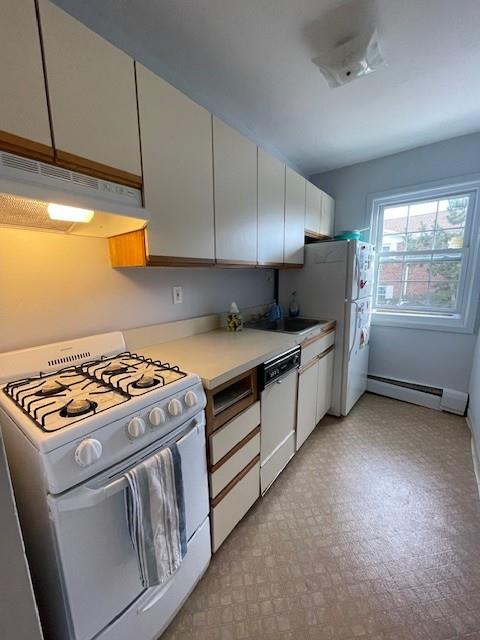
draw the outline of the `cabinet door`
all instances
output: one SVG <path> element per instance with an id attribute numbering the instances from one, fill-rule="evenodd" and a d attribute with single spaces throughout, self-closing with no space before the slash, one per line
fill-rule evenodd
<path id="1" fill-rule="evenodd" d="M 257 260 L 257 147 L 236 131 L 214 116 L 213 121 L 214 163 L 215 232 L 216 244 L 216 259 L 220 262 L 240 264 L 256 264 Z"/>
<path id="2" fill-rule="evenodd" d="M 318 382 L 317 393 L 316 416 L 315 424 L 317 424 L 324 416 L 330 408 L 331 403 L 333 372 L 334 356 L 334 349 L 325 354 L 319 356 L 318 369 Z"/>
<path id="3" fill-rule="evenodd" d="M 214 229 L 211 114 L 141 65 L 137 65 L 138 98 L 142 151 L 145 205 L 152 216 L 147 228 L 147 253 L 151 256 L 166 256 L 214 261 Z"/>
<path id="4" fill-rule="evenodd" d="M 316 426 L 317 397 L 318 381 L 318 361 L 316 357 L 315 359 L 306 365 L 299 375 L 298 384 L 297 419 L 296 449 L 298 450 Z"/>
<path id="5" fill-rule="evenodd" d="M 320 232 L 321 234 L 329 237 L 333 237 L 334 233 L 334 213 L 335 201 L 331 196 L 324 192 L 322 192 L 321 201 L 321 209 Z"/>
<path id="6" fill-rule="evenodd" d="M 286 167 L 285 196 L 285 223 L 284 246 L 284 262 L 294 264 L 304 264 L 304 241 L 305 219 L 305 200 L 306 182 L 304 178 L 288 167 Z"/>
<path id="7" fill-rule="evenodd" d="M 277 160 L 259 148 L 258 154 L 258 264 L 283 263 L 283 252 L 285 221 L 285 166 Z"/>
<path id="8" fill-rule="evenodd" d="M 0 102 L 0 139 L 2 148 L 16 152 L 16 145 L 20 149 L 31 150 L 36 157 L 48 159 L 53 157 L 46 93 L 38 28 L 34 0 L 2 0 L 0 7 L 0 79 L 2 87 L 2 98 Z"/>
<path id="9" fill-rule="evenodd" d="M 321 191 L 314 185 L 308 181 L 306 183 L 306 203 L 305 226 L 305 230 L 316 234 L 320 233 L 320 221 L 321 199 Z"/>
<path id="10" fill-rule="evenodd" d="M 74 168 L 89 170 L 126 183 L 141 183 L 141 169 L 134 64 L 131 58 L 47 0 L 40 0 L 39 4 L 54 138 L 58 162 Z"/>

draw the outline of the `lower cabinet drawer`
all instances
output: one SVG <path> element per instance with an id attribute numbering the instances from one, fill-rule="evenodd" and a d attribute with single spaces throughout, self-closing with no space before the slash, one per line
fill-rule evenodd
<path id="1" fill-rule="evenodd" d="M 259 458 L 256 463 L 251 468 L 241 479 L 211 510 L 212 544 L 215 553 L 229 534 L 248 511 L 259 497 L 260 493 L 259 473 L 260 469 Z"/>
<path id="2" fill-rule="evenodd" d="M 302 345 L 301 352 L 301 366 L 303 366 L 315 357 L 330 347 L 335 344 L 335 328 L 310 340 L 305 340 L 305 346 Z"/>
<path id="3" fill-rule="evenodd" d="M 232 480 L 246 467 L 248 463 L 256 457 L 260 451 L 260 432 L 259 428 L 257 434 L 234 454 L 209 475 L 211 497 L 215 498 L 226 486 Z"/>
<path id="4" fill-rule="evenodd" d="M 256 427 L 260 424 L 260 402 L 258 401 L 212 434 L 209 438 L 210 465 L 214 465 L 222 458 L 238 443 L 244 438 Z"/>
<path id="5" fill-rule="evenodd" d="M 295 453 L 295 433 L 293 430 L 275 450 L 262 466 L 260 471 L 261 481 L 261 493 L 264 494 L 288 463 Z"/>

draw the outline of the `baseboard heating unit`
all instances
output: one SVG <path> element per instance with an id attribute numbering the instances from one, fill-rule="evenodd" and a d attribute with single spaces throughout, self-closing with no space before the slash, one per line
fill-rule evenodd
<path id="1" fill-rule="evenodd" d="M 454 389 L 433 387 L 416 383 L 383 377 L 370 374 L 368 376 L 367 391 L 377 394 L 385 396 L 438 410 L 446 411 L 460 415 L 465 415 L 468 401 L 468 394 Z"/>

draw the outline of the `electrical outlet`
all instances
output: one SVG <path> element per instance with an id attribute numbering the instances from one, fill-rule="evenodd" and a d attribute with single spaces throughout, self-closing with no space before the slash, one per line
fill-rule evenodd
<path id="1" fill-rule="evenodd" d="M 183 291 L 181 286 L 173 286 L 172 290 L 173 304 L 179 304 L 183 303 Z"/>

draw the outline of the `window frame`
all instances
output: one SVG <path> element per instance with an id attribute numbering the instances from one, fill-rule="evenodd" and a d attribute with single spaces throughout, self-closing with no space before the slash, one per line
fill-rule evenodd
<path id="1" fill-rule="evenodd" d="M 377 325 L 467 333 L 473 333 L 477 314 L 480 284 L 480 219 L 480 175 L 471 176 L 441 181 L 368 195 L 366 212 L 370 212 L 370 241 L 376 248 L 377 256 L 375 263 L 374 286 L 372 291 L 373 301 L 372 324 Z M 383 237 L 382 212 L 385 207 L 401 205 L 416 201 L 453 198 L 460 195 L 469 195 L 470 199 L 465 224 L 463 249 L 437 250 L 442 254 L 450 252 L 463 253 L 462 268 L 459 280 L 457 306 L 454 314 L 443 311 L 436 312 L 427 310 L 419 313 L 413 309 L 403 311 L 375 308 L 379 263 L 378 254 L 383 248 Z M 416 252 L 398 252 L 399 255 L 411 255 Z M 419 251 L 432 254 L 435 250 Z M 388 252 L 393 256 L 396 252 Z"/>

